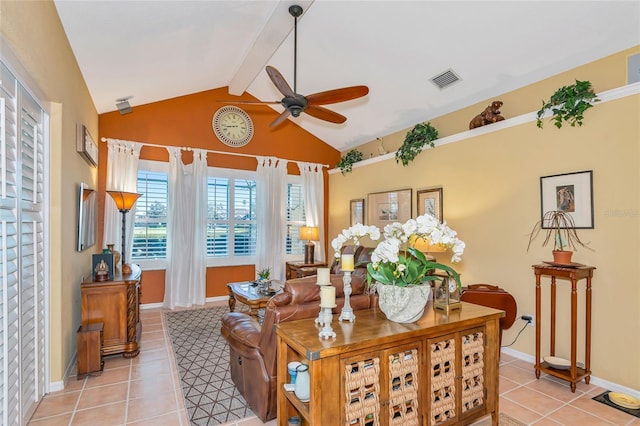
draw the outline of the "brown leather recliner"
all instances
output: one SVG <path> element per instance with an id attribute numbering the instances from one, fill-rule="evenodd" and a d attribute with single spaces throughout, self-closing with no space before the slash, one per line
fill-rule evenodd
<path id="1" fill-rule="evenodd" d="M 231 377 L 238 390 L 244 397 L 255 414 L 264 422 L 276 418 L 277 400 L 276 396 L 277 362 L 275 324 L 282 322 L 308 318 L 310 328 L 315 327 L 314 320 L 319 314 L 319 303 L 320 297 L 319 288 L 316 284 L 316 275 L 285 281 L 283 292 L 272 297 L 266 306 L 264 320 L 261 327 L 253 317 L 243 313 L 231 312 L 224 315 L 222 322 L 221 334 L 229 344 Z M 352 280 L 352 294 L 349 302 L 354 310 L 367 309 L 376 306 L 377 297 L 365 291 L 366 283 L 360 275 L 353 275 Z M 336 287 L 336 307 L 333 314 L 339 314 L 344 303 L 342 275 L 332 274 L 330 278 L 332 285 Z"/>

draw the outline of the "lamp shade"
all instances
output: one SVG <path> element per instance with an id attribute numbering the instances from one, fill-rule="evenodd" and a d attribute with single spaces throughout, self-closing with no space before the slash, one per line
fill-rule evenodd
<path id="1" fill-rule="evenodd" d="M 445 252 L 447 248 L 439 244 L 432 245 L 430 240 L 428 237 L 424 237 L 414 234 L 409 238 L 409 245 L 414 248 L 424 253 Z"/>
<path id="2" fill-rule="evenodd" d="M 119 211 L 129 211 L 134 205 L 137 199 L 143 194 L 118 191 L 106 191 L 113 199 Z"/>
<path id="3" fill-rule="evenodd" d="M 305 226 L 300 228 L 300 240 L 318 241 L 319 239 L 319 228 L 317 227 L 309 227 Z"/>

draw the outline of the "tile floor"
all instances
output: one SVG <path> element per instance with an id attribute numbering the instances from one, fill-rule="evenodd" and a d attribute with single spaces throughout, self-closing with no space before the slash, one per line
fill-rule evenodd
<path id="1" fill-rule="evenodd" d="M 81 380 L 71 377 L 64 390 L 46 395 L 40 404 L 29 424 L 34 426 L 55 425 L 90 425 L 94 426 L 139 425 L 176 425 L 185 426 L 189 425 L 184 407 L 170 343 L 165 333 L 160 309 L 141 310 L 142 329 L 141 350 L 139 357 L 126 359 L 119 355 L 106 357 L 103 375 L 87 377 Z M 640 419 L 590 399 L 605 390 L 593 385 L 579 384 L 575 393 L 571 393 L 568 384 L 545 375 L 536 381 L 532 364 L 503 353 L 500 368 L 500 411 L 505 413 L 529 425 L 543 426 L 640 425 Z M 264 425 L 259 419 L 253 417 L 229 423 L 225 426 L 251 426 Z M 266 423 L 270 426 L 276 425 L 276 420 Z"/>

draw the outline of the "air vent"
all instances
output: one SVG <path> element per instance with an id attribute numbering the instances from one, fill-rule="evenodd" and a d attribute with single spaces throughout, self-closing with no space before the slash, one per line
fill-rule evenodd
<path id="1" fill-rule="evenodd" d="M 442 89 L 460 80 L 460 77 L 456 74 L 450 69 L 430 79 L 438 88 Z"/>

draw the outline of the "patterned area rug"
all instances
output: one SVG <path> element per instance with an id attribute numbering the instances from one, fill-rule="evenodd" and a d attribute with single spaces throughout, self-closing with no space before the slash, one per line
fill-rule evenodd
<path id="1" fill-rule="evenodd" d="M 188 416 L 192 425 L 217 425 L 254 415 L 243 398 L 236 389 L 231 379 L 229 365 L 229 352 L 227 343 L 220 333 L 222 316 L 229 310 L 225 307 L 210 308 L 165 312 L 166 326 L 172 343 Z"/>

